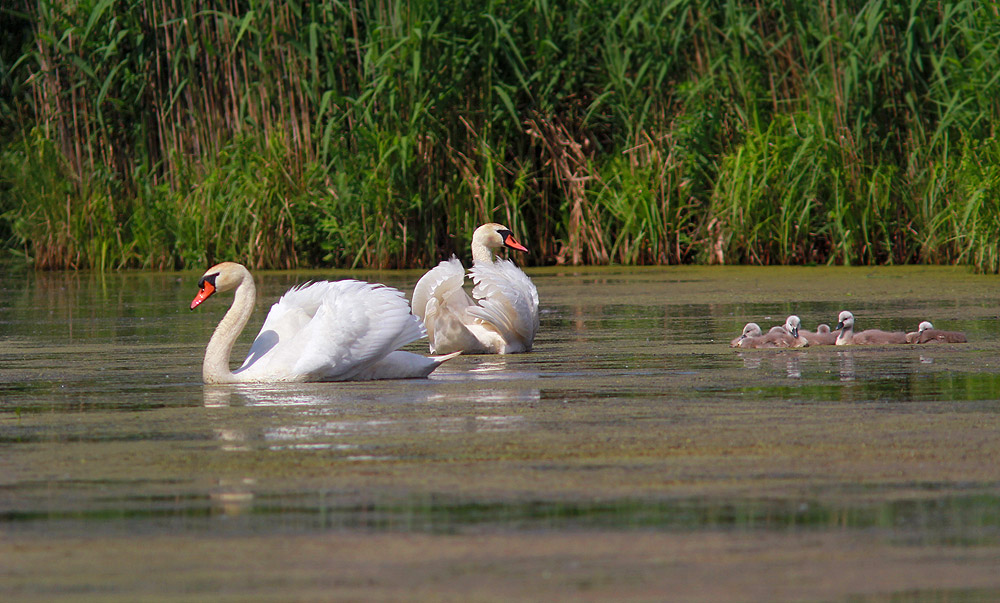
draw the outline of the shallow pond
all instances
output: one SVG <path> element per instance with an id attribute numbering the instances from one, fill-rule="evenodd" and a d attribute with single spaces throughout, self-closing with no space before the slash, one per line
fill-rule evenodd
<path id="1" fill-rule="evenodd" d="M 0 599 L 358 600 L 811 600 L 994 600 L 1000 596 L 1000 278 L 949 268 L 624 268 L 531 270 L 542 301 L 541 328 L 534 353 L 510 356 L 468 356 L 452 360 L 426 380 L 243 387 L 202 386 L 199 371 L 204 346 L 230 299 L 221 294 L 194 312 L 187 310 L 200 274 L 36 274 L 5 267 L 0 286 Z M 735 351 L 728 344 L 749 320 L 768 327 L 796 312 L 807 328 L 834 322 L 841 309 L 853 310 L 860 328 L 914 330 L 921 320 L 968 333 L 969 344 Z M 260 307 L 233 355 L 241 361 L 270 304 L 289 286 L 311 278 L 359 277 L 411 290 L 420 272 L 346 273 L 259 273 Z M 426 354 L 423 341 L 408 348 Z"/>

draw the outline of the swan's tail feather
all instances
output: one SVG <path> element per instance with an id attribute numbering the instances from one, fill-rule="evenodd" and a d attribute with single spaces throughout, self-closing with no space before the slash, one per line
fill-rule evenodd
<path id="1" fill-rule="evenodd" d="M 437 362 L 436 366 L 439 366 L 445 362 L 454 358 L 464 353 L 460 350 L 448 354 L 433 356 L 428 357 Z"/>

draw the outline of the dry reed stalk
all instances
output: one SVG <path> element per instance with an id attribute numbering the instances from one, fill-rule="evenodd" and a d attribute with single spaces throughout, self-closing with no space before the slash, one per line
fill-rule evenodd
<path id="1" fill-rule="evenodd" d="M 567 240 L 556 256 L 557 263 L 566 263 L 567 259 L 574 265 L 583 264 L 585 252 L 590 263 L 605 264 L 609 258 L 604 241 L 605 233 L 598 213 L 587 199 L 587 183 L 598 178 L 592 171 L 591 163 L 585 150 L 590 146 L 586 138 L 582 143 L 575 140 L 564 125 L 550 118 L 536 114 L 524 122 L 526 134 L 539 142 L 546 159 L 543 164 L 549 167 L 564 195 L 571 203 L 567 229 Z"/>

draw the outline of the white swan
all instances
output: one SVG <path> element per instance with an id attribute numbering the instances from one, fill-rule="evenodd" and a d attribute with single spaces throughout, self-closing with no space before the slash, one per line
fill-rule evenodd
<path id="1" fill-rule="evenodd" d="M 463 288 L 466 273 L 460 261 L 454 257 L 441 263 L 421 277 L 413 291 L 412 305 L 414 313 L 422 319 L 427 330 L 431 352 L 440 354 L 460 351 L 469 354 L 506 354 L 530 351 L 539 325 L 537 290 L 527 275 L 510 260 L 494 260 L 494 250 L 504 247 L 527 252 L 526 248 L 517 242 L 508 228 L 497 223 L 487 223 L 477 228 L 472 239 L 473 266 L 468 273 L 474 283 L 471 298 Z"/>
<path id="2" fill-rule="evenodd" d="M 411 314 L 402 293 L 389 287 L 352 280 L 312 282 L 290 289 L 271 308 L 242 366 L 232 373 L 229 367 L 229 358 L 234 343 L 250 318 L 255 304 L 256 290 L 252 276 L 244 266 L 229 261 L 211 267 L 199 281 L 199 292 L 190 304 L 192 310 L 216 292 L 235 290 L 233 303 L 218 325 L 207 346 L 203 366 L 204 383 L 248 383 L 336 381 L 425 377 L 452 355 L 429 358 L 396 349 L 423 336 L 424 332 L 415 316 Z"/>

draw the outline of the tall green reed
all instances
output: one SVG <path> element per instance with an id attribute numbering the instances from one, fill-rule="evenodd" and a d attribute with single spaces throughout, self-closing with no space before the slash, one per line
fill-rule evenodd
<path id="1" fill-rule="evenodd" d="M 999 212 L 992 181 L 982 162 L 995 158 L 995 126 L 1000 108 L 1000 17 L 993 6 L 978 2 L 877 1 L 720 3 L 702 0 L 612 2 L 424 0 L 340 3 L 260 0 L 94 0 L 72 4 L 48 0 L 16 0 L 3 9 L 1 24 L 13 34 L 0 43 L 5 96 L 0 106 L 4 167 L 0 177 L 1 234 L 40 266 L 183 267 L 221 259 L 240 259 L 261 267 L 329 264 L 380 267 L 427 265 L 451 253 L 466 254 L 473 227 L 487 219 L 506 222 L 531 244 L 530 262 L 603 263 L 743 262 L 798 263 L 964 262 L 996 271 L 995 248 L 985 234 Z M 22 160 L 39 174 L 33 179 L 14 174 Z"/>

